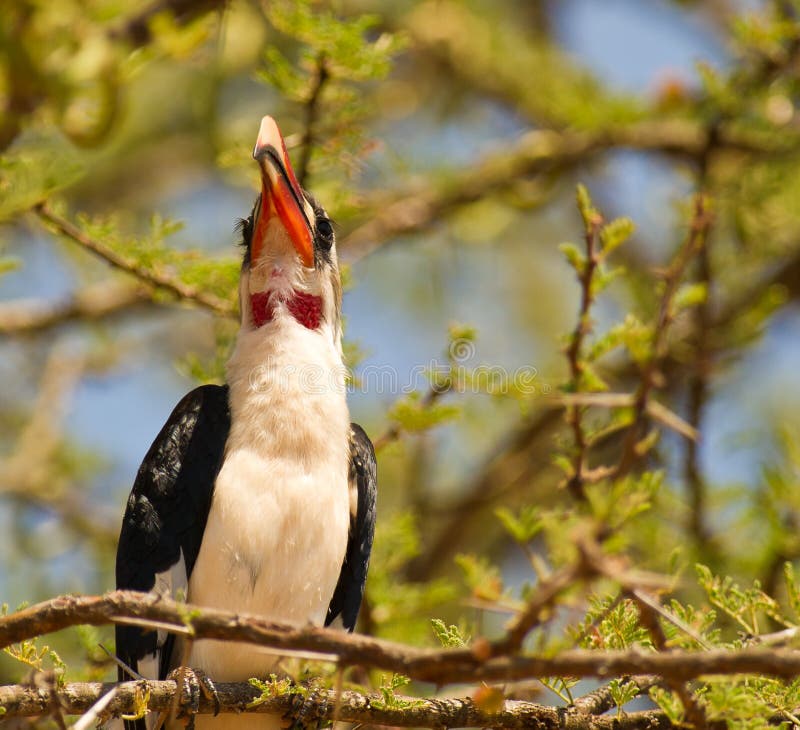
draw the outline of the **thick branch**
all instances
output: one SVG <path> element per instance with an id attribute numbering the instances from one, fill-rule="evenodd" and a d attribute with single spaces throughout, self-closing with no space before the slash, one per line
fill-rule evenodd
<path id="1" fill-rule="evenodd" d="M 191 633 L 196 639 L 209 638 L 253 643 L 275 649 L 277 654 L 298 653 L 321 658 L 327 656 L 341 666 L 365 666 L 402 673 L 415 679 L 440 685 L 459 682 L 502 681 L 548 676 L 611 677 L 633 674 L 653 674 L 664 678 L 686 680 L 710 674 L 760 674 L 786 678 L 800 676 L 800 653 L 782 649 L 751 648 L 739 651 L 717 650 L 698 652 L 675 651 L 667 652 L 569 650 L 554 656 L 527 656 L 493 657 L 503 646 L 477 642 L 475 648 L 434 650 L 416 648 L 380 639 L 312 626 L 298 628 L 256 617 L 180 604 L 154 595 L 116 590 L 103 596 L 62 596 L 0 618 L 0 647 L 75 625 L 131 624 L 150 625 L 184 634 Z"/>
<path id="2" fill-rule="evenodd" d="M 662 712 L 637 712 L 618 717 L 590 717 L 528 702 L 506 700 L 500 710 L 492 711 L 481 709 L 471 698 L 438 698 L 424 699 L 396 696 L 397 706 L 388 706 L 381 695 L 368 695 L 346 690 L 338 695 L 333 689 L 320 693 L 327 706 L 322 714 L 325 719 L 352 723 L 407 727 L 490 727 L 574 730 L 634 730 L 640 728 L 673 728 Z M 111 714 L 132 713 L 135 709 L 137 688 L 141 696 L 145 683 L 127 682 L 119 685 L 95 683 L 69 683 L 57 691 L 57 702 L 64 713 L 74 715 L 84 713 L 102 696 L 118 685 L 117 691 L 107 710 Z M 217 687 L 221 712 L 246 712 L 284 715 L 291 710 L 291 694 L 280 694 L 253 705 L 261 693 L 248 683 L 218 683 Z M 17 685 L 0 687 L 0 706 L 6 709 L 5 717 L 49 715 L 54 705 L 52 691 Z M 146 682 L 149 693 L 148 707 L 155 711 L 170 711 L 176 685 L 172 681 Z M 200 714 L 210 714 L 214 709 L 212 702 L 201 696 Z"/>

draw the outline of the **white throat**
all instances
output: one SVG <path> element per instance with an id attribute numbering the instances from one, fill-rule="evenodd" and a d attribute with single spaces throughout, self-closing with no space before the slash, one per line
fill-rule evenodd
<path id="1" fill-rule="evenodd" d="M 310 330 L 297 322 L 283 304 L 278 304 L 273 320 L 258 328 L 243 324 L 238 335 L 233 353 L 227 365 L 227 380 L 230 390 L 232 429 L 229 442 L 235 443 L 240 430 L 262 434 L 265 449 L 286 454 L 287 449 L 303 457 L 326 451 L 327 442 L 342 432 L 349 433 L 349 417 L 346 404 L 346 375 L 339 343 L 329 323 L 324 320 L 318 330 Z"/>

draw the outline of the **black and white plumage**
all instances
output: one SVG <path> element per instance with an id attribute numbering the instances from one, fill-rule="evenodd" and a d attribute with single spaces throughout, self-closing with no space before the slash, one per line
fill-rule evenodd
<path id="1" fill-rule="evenodd" d="M 125 510 L 116 561 L 116 587 L 142 591 L 157 591 L 173 596 L 182 589 L 185 595 L 188 580 L 199 552 L 212 497 L 215 480 L 221 466 L 230 424 L 227 387 L 208 385 L 193 390 L 181 400 L 151 446 L 140 467 Z M 156 674 L 161 679 L 169 672 L 173 641 L 164 649 L 167 636 L 132 626 L 116 626 L 116 653 L 124 663 L 145 676 Z M 129 678 L 120 670 L 120 680 Z"/>
<path id="2" fill-rule="evenodd" d="M 339 619 L 345 628 L 353 631 L 363 593 L 375 525 L 376 465 L 373 447 L 362 429 L 348 420 L 341 347 L 340 286 L 333 232 L 324 210 L 296 184 L 282 139 L 272 118 L 264 117 L 254 155 L 262 170 L 262 193 L 243 229 L 245 253 L 240 284 L 242 323 L 227 369 L 227 385 L 198 387 L 182 399 L 153 443 L 139 470 L 124 515 L 117 557 L 117 587 L 178 596 L 198 605 L 258 614 L 287 623 L 327 625 Z M 193 642 L 187 665 L 204 671 L 215 681 L 241 681 L 273 672 L 277 657 L 251 645 L 204 640 Z M 141 675 L 162 679 L 182 662 L 184 652 L 173 636 L 132 626 L 117 627 L 117 656 Z M 279 721 L 257 716 L 197 717 L 199 728 L 277 727 Z"/>

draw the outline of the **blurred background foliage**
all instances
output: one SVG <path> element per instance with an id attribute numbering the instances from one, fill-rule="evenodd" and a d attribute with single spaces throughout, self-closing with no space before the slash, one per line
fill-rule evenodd
<path id="1" fill-rule="evenodd" d="M 788 1 L 395 0 L 61 1 L 18 0 L 0 5 L 0 596 L 11 606 L 69 591 L 98 592 L 113 588 L 113 552 L 123 506 L 139 462 L 178 398 L 198 382 L 219 380 L 236 327 L 236 218 L 247 217 L 258 185 L 250 154 L 259 119 L 268 112 L 279 120 L 300 176 L 335 218 L 348 289 L 344 302 L 348 359 L 354 372 L 351 411 L 380 447 L 380 525 L 362 626 L 366 632 L 419 643 L 435 641 L 432 616 L 460 625 L 466 634 L 498 633 L 506 610 L 538 569 L 569 562 L 570 462 L 575 455 L 571 424 L 552 397 L 560 391 L 634 393 L 653 346 L 651 326 L 663 294 L 661 276 L 686 237 L 694 192 L 705 192 L 713 221 L 703 248 L 688 267 L 653 385 L 660 401 L 702 434 L 696 443 L 667 430 L 640 461 L 634 481 L 590 498 L 593 516 L 638 515 L 614 538 L 640 568 L 676 575 L 678 594 L 708 608 L 711 577 L 696 581 L 694 563 L 783 596 L 785 563 L 800 560 L 797 366 L 800 361 L 800 150 L 798 5 Z M 575 371 L 566 357 L 580 302 L 584 223 L 574 209 L 575 184 L 585 183 L 607 221 L 621 214 L 635 221 L 606 235 L 631 239 L 614 252 L 603 291 L 588 316 L 596 331 Z M 598 410 L 576 406 L 593 434 L 591 463 L 615 462 L 621 446 L 614 434 L 631 422 L 631 409 Z M 94 645 L 110 641 L 110 630 L 66 634 L 57 646 L 67 658 L 89 653 L 89 666 L 108 672 Z M 2 680 L 19 677 L 19 664 L 0 659 Z"/>

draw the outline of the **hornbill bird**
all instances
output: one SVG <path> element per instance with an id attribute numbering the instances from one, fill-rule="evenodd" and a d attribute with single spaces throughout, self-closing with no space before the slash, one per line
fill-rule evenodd
<path id="1" fill-rule="evenodd" d="M 253 155 L 261 171 L 261 193 L 242 229 L 244 252 L 239 289 L 241 325 L 226 371 L 226 385 L 197 387 L 180 401 L 143 459 L 126 506 L 116 560 L 117 587 L 184 597 L 190 604 L 256 614 L 293 625 L 329 625 L 338 619 L 348 631 L 354 628 L 364 589 L 375 524 L 376 464 L 372 445 L 362 428 L 349 422 L 341 342 L 341 286 L 332 224 L 321 205 L 300 187 L 290 164 L 284 141 L 273 118 L 263 117 Z M 276 657 L 255 645 L 199 639 L 186 648 L 174 635 L 137 626 L 116 626 L 116 649 L 120 661 L 144 677 L 163 679 L 182 664 L 217 681 L 243 681 L 275 671 Z M 278 721 L 260 715 L 197 716 L 197 725 L 214 728 L 278 727 Z M 139 720 L 125 723 L 143 730 L 146 724 Z M 131 679 L 121 667 L 120 680 Z"/>

